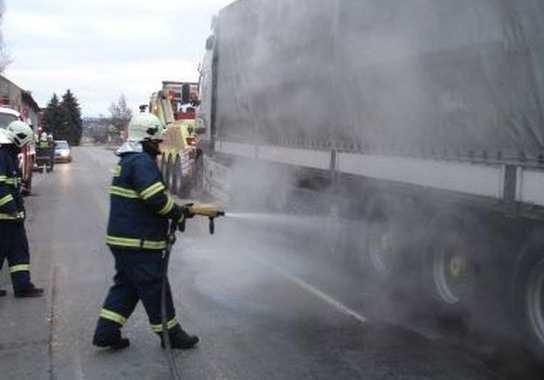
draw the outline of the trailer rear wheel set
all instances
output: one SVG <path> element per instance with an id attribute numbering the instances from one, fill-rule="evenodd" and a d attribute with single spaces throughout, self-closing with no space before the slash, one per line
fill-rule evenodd
<path id="1" fill-rule="evenodd" d="M 540 361 L 544 362 L 544 241 L 541 237 L 541 252 L 524 261 L 517 273 L 517 280 L 512 281 L 514 270 L 513 266 L 501 268 L 493 264 L 497 259 L 500 242 L 493 246 L 486 246 L 494 243 L 484 241 L 487 236 L 485 229 L 479 227 L 476 222 L 468 221 L 462 227 L 455 215 L 447 222 L 448 217 L 432 224 L 436 227 L 428 232 L 428 241 L 420 245 L 420 251 L 413 247 L 403 247 L 398 239 L 405 240 L 394 221 L 394 217 L 383 217 L 375 221 L 375 215 L 367 215 L 362 256 L 359 260 L 364 275 L 394 288 L 407 283 L 402 277 L 420 278 L 417 285 L 413 290 L 419 295 L 426 294 L 428 301 L 434 305 L 433 315 L 469 322 L 474 308 L 480 308 L 479 313 L 485 312 L 486 305 L 492 303 L 501 304 L 497 307 L 513 325 L 515 331 L 524 331 L 521 341 Z M 514 298 L 510 299 L 497 288 L 514 288 Z M 421 260 L 423 265 L 409 265 L 410 260 Z M 508 310 L 512 310 L 515 318 L 507 318 Z M 418 273 L 406 274 L 415 268 Z M 459 223 L 460 227 L 453 227 Z"/>

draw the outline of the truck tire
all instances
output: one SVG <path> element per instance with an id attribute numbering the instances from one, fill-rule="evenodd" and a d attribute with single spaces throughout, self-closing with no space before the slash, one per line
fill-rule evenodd
<path id="1" fill-rule="evenodd" d="M 163 177 L 164 178 L 166 178 L 166 160 L 164 152 L 161 156 L 159 166 L 160 164 L 160 170 Z"/>
<path id="2" fill-rule="evenodd" d="M 23 186 L 23 190 L 22 192 L 23 196 L 30 196 L 32 193 L 32 176 L 31 174 Z"/>
<path id="3" fill-rule="evenodd" d="M 433 295 L 439 302 L 445 306 L 454 307 L 460 306 L 467 302 L 472 297 L 476 287 L 475 277 L 476 277 L 474 257 L 471 255 L 473 248 L 464 239 L 463 235 L 453 231 L 447 233 L 438 240 L 435 240 L 428 257 L 427 263 L 430 265 L 430 272 L 432 280 Z"/>
<path id="4" fill-rule="evenodd" d="M 173 165 L 171 157 L 169 155 L 166 161 L 165 170 L 164 180 L 168 190 L 172 192 L 172 181 Z"/>
<path id="5" fill-rule="evenodd" d="M 458 216 L 454 214 L 439 217 L 431 222 L 428 229 L 428 237 L 423 246 L 423 261 L 420 265 L 423 271 L 421 278 L 420 288 L 429 298 L 432 304 L 432 310 L 436 316 L 448 319 L 461 319 L 468 323 L 473 312 L 486 308 L 482 305 L 492 298 L 496 302 L 498 287 L 495 283 L 498 277 L 499 269 L 496 264 L 499 260 L 500 251 L 492 251 L 501 244 L 497 241 L 491 247 L 484 237 L 492 235 L 479 222 L 468 215 Z"/>
<path id="6" fill-rule="evenodd" d="M 177 156 L 174 166 L 172 177 L 173 187 L 173 193 L 179 197 L 185 199 L 189 197 L 189 187 L 185 180 L 180 156 Z"/>
<path id="7" fill-rule="evenodd" d="M 399 263 L 398 250 L 395 244 L 395 235 L 394 228 L 390 220 L 385 219 L 378 221 L 370 221 L 367 225 L 366 252 L 367 250 L 366 263 L 371 271 L 381 279 L 386 280 L 393 276 L 398 267 Z"/>
<path id="8" fill-rule="evenodd" d="M 526 246 L 531 249 L 520 255 L 514 281 L 512 305 L 511 310 L 518 328 L 522 331 L 525 345 L 540 363 L 544 363 L 544 241 L 541 237 Z"/>
<path id="9" fill-rule="evenodd" d="M 534 354 L 539 358 L 539 361 L 544 362 L 544 255 L 540 255 L 537 262 L 529 270 L 527 282 L 525 288 L 524 307 L 526 318 L 526 330 L 528 337 L 529 347 Z"/>
<path id="10" fill-rule="evenodd" d="M 198 194 L 202 193 L 204 190 L 204 163 L 203 154 L 201 150 L 199 150 L 196 158 L 194 164 L 193 171 L 192 186 L 192 190 Z"/>
<path id="11" fill-rule="evenodd" d="M 377 197 L 368 201 L 369 206 L 366 208 L 365 215 L 364 251 L 361 258 L 361 265 L 365 274 L 381 284 L 387 284 L 388 287 L 393 288 L 404 285 L 401 279 L 407 277 L 408 271 L 405 263 L 407 258 L 406 254 L 411 245 L 407 242 L 404 231 L 408 230 L 409 222 L 405 222 L 403 217 L 390 207 L 388 200 Z"/>
<path id="12" fill-rule="evenodd" d="M 33 155 L 29 162 L 27 168 L 27 174 L 28 172 L 27 178 L 23 186 L 23 190 L 22 192 L 23 196 L 30 196 L 32 193 L 32 182 L 33 174 L 35 163 L 35 158 Z"/>

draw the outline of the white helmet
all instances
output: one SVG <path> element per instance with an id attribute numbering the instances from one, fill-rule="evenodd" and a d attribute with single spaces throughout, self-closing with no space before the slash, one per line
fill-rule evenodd
<path id="1" fill-rule="evenodd" d="M 41 141 L 46 141 L 47 139 L 47 134 L 46 132 L 42 132 L 40 138 Z"/>
<path id="2" fill-rule="evenodd" d="M 34 133 L 32 129 L 31 129 L 29 125 L 21 121 L 12 121 L 6 129 L 9 138 L 12 144 L 16 145 L 17 147 L 21 148 L 30 143 L 34 140 Z"/>
<path id="3" fill-rule="evenodd" d="M 138 113 L 131 120 L 128 127 L 128 141 L 135 142 L 141 142 L 145 140 L 162 140 L 165 129 L 159 119 L 155 115 L 148 113 Z"/>
<path id="4" fill-rule="evenodd" d="M 7 144 L 12 144 L 12 142 L 8 135 L 8 132 L 4 129 L 0 128 L 0 145 Z"/>

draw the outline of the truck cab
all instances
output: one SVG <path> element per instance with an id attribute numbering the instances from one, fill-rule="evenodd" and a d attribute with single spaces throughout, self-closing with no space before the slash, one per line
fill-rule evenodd
<path id="1" fill-rule="evenodd" d="M 169 186 L 172 193 L 181 196 L 187 196 L 194 184 L 196 169 L 201 153 L 199 145 L 199 129 L 196 122 L 196 112 L 200 104 L 197 83 L 165 81 L 161 90 L 153 94 L 150 101 L 150 112 L 157 116 L 166 127 L 166 131 L 161 148 L 161 167 L 165 181 Z"/>
<path id="2" fill-rule="evenodd" d="M 22 175 L 22 182 L 23 192 L 26 194 L 30 194 L 32 181 L 32 173 L 35 157 L 35 148 L 34 143 L 22 149 L 19 155 L 19 164 Z M 22 120 L 22 117 L 20 113 L 10 108 L 4 107 L 0 107 L 0 129 L 5 129 L 12 121 Z"/>

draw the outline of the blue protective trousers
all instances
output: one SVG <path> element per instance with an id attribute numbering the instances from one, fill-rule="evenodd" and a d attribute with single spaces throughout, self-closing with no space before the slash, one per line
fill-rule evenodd
<path id="1" fill-rule="evenodd" d="M 106 338 L 113 338 L 120 337 L 120 330 L 133 312 L 138 302 L 142 301 L 153 331 L 158 334 L 162 333 L 161 316 L 161 290 L 162 284 L 161 271 L 162 255 L 160 251 L 138 250 L 111 248 L 115 261 L 116 272 L 113 285 L 110 289 L 103 306 L 97 326 L 95 336 Z M 169 283 L 167 284 L 166 305 L 167 309 L 168 331 L 178 327 Z"/>
<path id="2" fill-rule="evenodd" d="M 15 291 L 27 289 L 31 284 L 30 273 L 30 261 L 29 246 L 26 234 L 24 223 L 20 222 L 0 221 L 0 271 L 4 263 L 7 260 L 13 288 Z"/>

